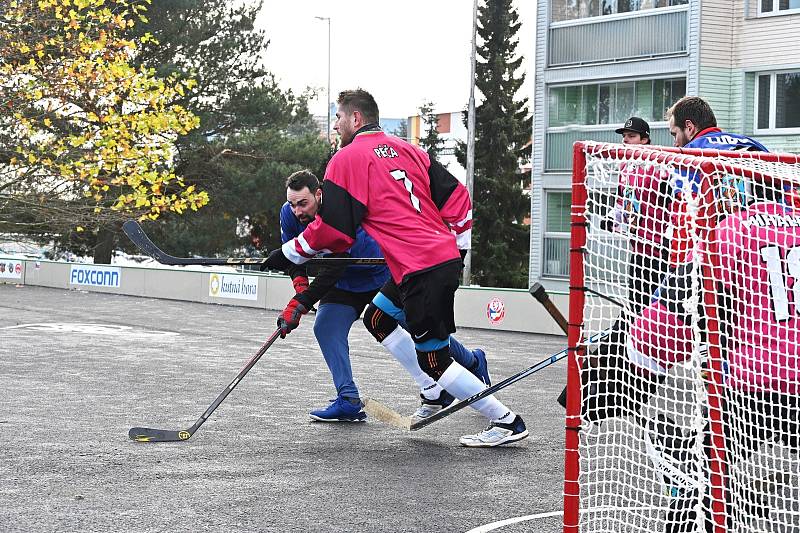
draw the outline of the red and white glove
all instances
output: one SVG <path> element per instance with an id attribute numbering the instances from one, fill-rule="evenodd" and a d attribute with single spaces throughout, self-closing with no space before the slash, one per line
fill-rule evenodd
<path id="1" fill-rule="evenodd" d="M 294 277 L 292 281 L 296 294 L 302 294 L 305 290 L 309 288 L 309 279 L 305 276 L 299 275 Z"/>
<path id="2" fill-rule="evenodd" d="M 277 320 L 277 325 L 280 330 L 280 334 L 281 338 L 285 338 L 288 333 L 299 326 L 301 317 L 308 312 L 308 309 L 295 298 L 292 298 Z"/>

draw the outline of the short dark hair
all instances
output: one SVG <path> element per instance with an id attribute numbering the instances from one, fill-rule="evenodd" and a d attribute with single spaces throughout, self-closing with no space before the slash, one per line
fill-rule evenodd
<path id="1" fill-rule="evenodd" d="M 351 113 L 355 110 L 359 111 L 363 116 L 365 123 L 379 123 L 379 111 L 377 103 L 370 93 L 359 88 L 354 90 L 346 90 L 339 93 L 337 100 L 337 104 L 345 109 L 346 112 Z"/>
<path id="2" fill-rule="evenodd" d="M 308 169 L 304 169 L 291 174 L 286 180 L 286 187 L 295 191 L 300 191 L 304 188 L 307 187 L 311 193 L 315 193 L 320 187 L 320 183 L 317 177 Z"/>
<path id="3" fill-rule="evenodd" d="M 678 128 L 684 129 L 686 120 L 689 120 L 700 130 L 717 126 L 717 122 L 714 114 L 710 106 L 706 101 L 699 97 L 693 96 L 684 96 L 668 109 L 666 115 L 667 119 L 673 117 L 674 123 Z"/>

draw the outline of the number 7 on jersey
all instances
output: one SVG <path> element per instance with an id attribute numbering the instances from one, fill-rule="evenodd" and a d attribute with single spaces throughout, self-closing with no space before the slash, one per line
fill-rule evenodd
<path id="1" fill-rule="evenodd" d="M 406 171 L 399 169 L 390 171 L 390 174 L 394 179 L 398 181 L 402 180 L 406 189 L 410 196 L 410 200 L 412 205 L 418 213 L 421 213 L 421 209 L 419 199 L 412 193 L 413 184 L 407 176 Z"/>

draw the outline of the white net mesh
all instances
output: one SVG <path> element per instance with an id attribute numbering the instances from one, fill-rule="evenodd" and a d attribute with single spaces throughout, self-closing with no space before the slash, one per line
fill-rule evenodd
<path id="1" fill-rule="evenodd" d="M 797 454 L 800 411 L 800 205 L 795 205 L 800 183 L 800 160 L 792 155 L 768 162 L 752 155 L 694 156 L 662 150 L 585 143 L 585 179 L 585 208 L 578 212 L 585 220 L 585 242 L 571 242 L 581 255 L 580 283 L 572 289 L 570 306 L 582 305 L 582 339 L 605 332 L 600 341 L 582 344 L 578 375 L 570 375 L 570 394 L 582 394 L 578 443 L 579 532 L 702 532 L 707 531 L 800 532 L 800 462 Z"/>

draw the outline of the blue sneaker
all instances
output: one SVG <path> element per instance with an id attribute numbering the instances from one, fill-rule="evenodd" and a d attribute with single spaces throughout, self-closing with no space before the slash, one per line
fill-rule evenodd
<path id="1" fill-rule="evenodd" d="M 442 388 L 439 398 L 433 400 L 426 398 L 422 393 L 420 394 L 421 404 L 412 416 L 418 419 L 423 419 L 427 418 L 452 404 L 455 399 L 452 395 Z"/>
<path id="2" fill-rule="evenodd" d="M 362 403 L 354 404 L 347 399 L 342 397 L 338 397 L 333 401 L 324 409 L 311 411 L 309 416 L 313 420 L 323 422 L 362 422 L 366 420 L 367 416 L 362 410 Z"/>
<path id="3" fill-rule="evenodd" d="M 488 364 L 485 352 L 481 349 L 474 349 L 473 353 L 476 359 L 477 363 L 474 368 L 470 368 L 470 372 L 480 379 L 487 387 L 491 386 L 491 380 L 488 368 Z"/>

